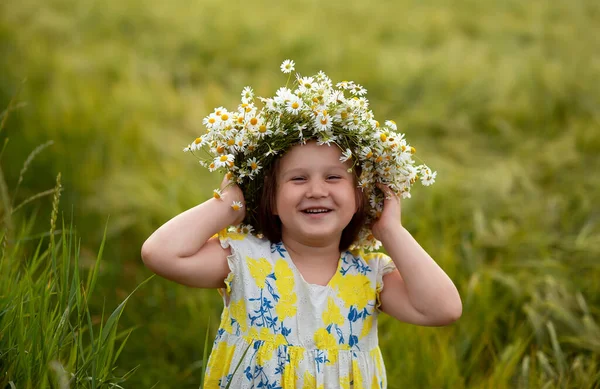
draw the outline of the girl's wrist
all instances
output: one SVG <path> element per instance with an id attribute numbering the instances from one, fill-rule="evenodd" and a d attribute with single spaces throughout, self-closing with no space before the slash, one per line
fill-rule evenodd
<path id="1" fill-rule="evenodd" d="M 412 235 L 404 227 L 401 223 L 399 223 L 392 227 L 382 229 L 380 233 L 380 240 L 385 247 L 390 243 L 396 243 L 396 244 Z"/>
<path id="2" fill-rule="evenodd" d="M 234 225 L 238 225 L 244 220 L 245 216 L 245 205 L 244 201 L 230 192 L 223 192 L 220 199 L 211 199 L 220 210 L 219 213 L 223 216 L 221 220 L 224 220 L 227 224 L 222 227 L 224 228 Z"/>

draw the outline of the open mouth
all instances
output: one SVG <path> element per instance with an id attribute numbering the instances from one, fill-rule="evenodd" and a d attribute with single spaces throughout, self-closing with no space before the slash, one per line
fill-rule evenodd
<path id="1" fill-rule="evenodd" d="M 309 214 L 325 214 L 331 212 L 332 210 L 324 208 L 315 208 L 313 209 L 306 209 L 301 211 L 302 213 Z"/>

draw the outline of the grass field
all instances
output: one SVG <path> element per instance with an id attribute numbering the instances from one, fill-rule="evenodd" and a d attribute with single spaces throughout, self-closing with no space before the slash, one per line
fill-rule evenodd
<path id="1" fill-rule="evenodd" d="M 146 237 L 170 217 L 206 199 L 221 179 L 209 174 L 181 149 L 202 132 L 202 119 L 216 106 L 236 107 L 242 87 L 252 85 L 258 95 L 272 95 L 286 80 L 277 67 L 286 58 L 295 59 L 298 72 L 308 75 L 323 69 L 334 81 L 353 80 L 364 86 L 377 119 L 394 119 L 425 162 L 439 173 L 432 188 L 416 188 L 411 199 L 403 202 L 403 223 L 455 281 L 463 298 L 464 316 L 447 328 L 421 328 L 384 318 L 380 324 L 380 340 L 391 388 L 600 388 L 600 101 L 600 3 L 595 0 L 497 0 L 337 2 L 259 0 L 255 2 L 124 0 L 103 2 L 66 0 L 0 2 L 0 112 L 1 173 L 0 350 L 0 388 L 66 387 L 70 372 L 76 374 L 78 387 L 198 388 L 202 377 L 205 335 L 214 336 L 222 304 L 216 291 L 188 289 L 155 277 L 130 294 L 152 274 L 141 265 L 139 250 Z M 31 159 L 32 150 L 53 141 Z M 47 195 L 17 206 L 45 190 Z M 57 199 L 57 174 L 63 191 Z"/>

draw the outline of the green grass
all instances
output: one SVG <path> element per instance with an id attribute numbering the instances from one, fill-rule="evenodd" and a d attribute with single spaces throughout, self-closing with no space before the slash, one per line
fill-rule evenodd
<path id="1" fill-rule="evenodd" d="M 377 119 L 394 119 L 425 161 L 438 172 L 438 182 L 429 189 L 415 189 L 413 199 L 403 202 L 403 223 L 457 283 L 464 303 L 464 316 L 450 328 L 419 328 L 384 319 L 379 330 L 391 388 L 599 388 L 600 360 L 600 175 L 600 40 L 600 5 L 596 0 L 520 1 L 455 1 L 309 2 L 260 0 L 254 3 L 203 1 L 196 2 L 52 0 L 44 3 L 27 0 L 0 4 L 0 106 L 6 107 L 20 89 L 2 135 L 11 139 L 1 155 L 7 188 L 16 188 L 26 156 L 39 145 L 54 141 L 30 163 L 12 206 L 55 187 L 55 178 L 60 171 L 63 189 L 61 203 L 72 208 L 82 244 L 77 243 L 79 263 L 85 269 L 95 268 L 107 218 L 105 258 L 98 267 L 95 293 L 103 297 L 89 300 L 91 312 L 102 312 L 104 306 L 118 306 L 149 274 L 138 257 L 143 240 L 166 219 L 206 199 L 221 179 L 208 174 L 180 149 L 202 131 L 201 119 L 217 106 L 235 107 L 243 86 L 252 85 L 260 96 L 272 94 L 286 79 L 277 69 L 283 59 L 292 58 L 303 75 L 325 70 L 335 81 L 351 79 L 365 86 Z M 119 333 L 135 326 L 117 362 L 116 377 L 140 366 L 122 386 L 134 388 L 197 388 L 201 379 L 205 335 L 213 336 L 222 304 L 215 291 L 193 290 L 155 278 L 131 297 L 120 321 Z M 46 231 L 53 207 L 42 198 L 20 207 L 12 231 L 28 228 L 27 237 Z"/>
<path id="2" fill-rule="evenodd" d="M 131 293 L 106 318 L 104 308 L 99 313 L 90 308 L 90 299 L 97 298 L 94 293 L 105 242 L 103 237 L 94 266 L 86 271 L 81 268 L 80 259 L 81 242 L 72 225 L 57 226 L 61 189 L 61 173 L 57 176 L 55 188 L 29 197 L 15 207 L 0 168 L 0 189 L 2 193 L 2 219 L 0 237 L 0 388 L 61 388 L 79 387 L 86 388 L 119 387 L 135 369 L 120 376 L 115 375 L 117 361 L 132 330 L 118 330 L 118 323 Z M 29 218 L 18 217 L 17 211 L 49 194 L 53 195 L 49 232 L 40 237 L 33 233 L 36 217 L 34 211 Z M 33 150 L 25 161 L 13 193 L 15 196 L 30 164 L 50 143 L 46 143 Z M 5 119 L 10 112 L 12 103 L 3 113 Z M 6 121 L 0 123 L 0 134 Z"/>

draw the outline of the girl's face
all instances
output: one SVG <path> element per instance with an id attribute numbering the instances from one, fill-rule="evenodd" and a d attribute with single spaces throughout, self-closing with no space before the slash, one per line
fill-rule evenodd
<path id="1" fill-rule="evenodd" d="M 324 145 L 319 146 L 316 142 L 312 141 L 304 145 L 297 145 L 293 147 L 281 158 L 277 175 L 278 186 L 275 197 L 275 213 L 282 221 L 282 236 L 309 243 L 330 242 L 339 242 L 343 229 L 348 225 L 358 208 L 358 190 L 355 185 L 353 173 L 346 171 L 352 165 L 340 162 L 341 150 L 335 145 L 330 146 Z"/>

